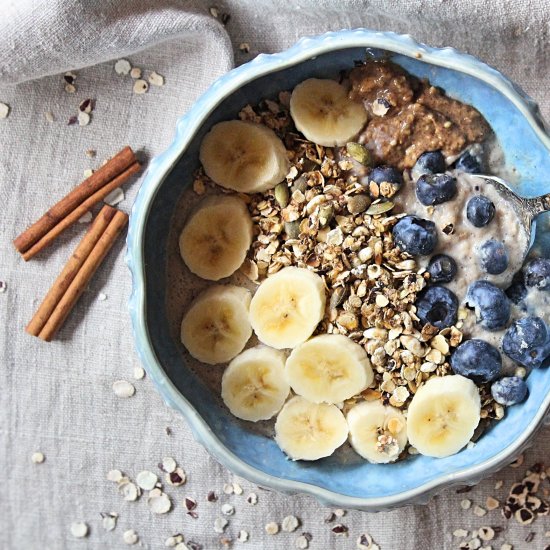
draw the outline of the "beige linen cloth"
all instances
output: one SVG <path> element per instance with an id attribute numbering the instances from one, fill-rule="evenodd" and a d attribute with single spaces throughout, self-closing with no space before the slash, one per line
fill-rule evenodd
<path id="1" fill-rule="evenodd" d="M 221 546 L 213 525 L 226 501 L 236 507 L 225 533 L 235 548 L 266 549 L 292 548 L 301 532 L 311 533 L 310 549 L 354 549 L 358 535 L 368 531 L 383 550 L 459 548 L 459 540 L 451 535 L 457 527 L 471 531 L 483 525 L 502 526 L 504 530 L 491 544 L 496 550 L 506 541 L 518 548 L 542 549 L 550 543 L 542 517 L 528 527 L 505 521 L 497 510 L 480 517 L 459 507 L 463 497 L 483 506 L 489 494 L 502 500 L 506 488 L 525 468 L 504 470 L 465 495 L 448 489 L 428 504 L 375 515 L 351 511 L 331 524 L 323 522 L 330 511 L 308 497 L 276 494 L 240 480 L 244 495 L 224 495 L 223 485 L 236 480 L 195 442 L 183 418 L 166 407 L 148 379 L 133 380 L 133 371 L 137 364 L 126 305 L 132 284 L 124 262 L 122 240 L 109 255 L 55 341 L 47 345 L 25 334 L 23 328 L 83 233 L 82 225 L 69 230 L 47 251 L 27 264 L 15 253 L 10 240 L 81 179 L 85 169 L 99 166 L 104 159 L 128 143 L 148 157 L 161 153 L 172 140 L 175 122 L 216 77 L 257 54 L 282 50 L 304 35 L 360 26 L 408 33 L 432 45 L 450 45 L 472 53 L 508 74 L 539 102 L 543 114 L 550 120 L 549 79 L 550 56 L 547 0 L 487 0 L 252 1 L 217 2 L 218 20 L 211 16 L 209 3 L 177 1 L 3 0 L 0 16 L 0 102 L 11 105 L 9 117 L 0 121 L 0 194 L 3 203 L 0 230 L 0 280 L 8 285 L 0 296 L 0 323 L 3 328 L 0 352 L 0 549 L 124 549 L 123 532 L 134 528 L 144 548 L 161 549 L 167 537 L 177 532 L 211 550 Z M 114 467 L 134 476 L 144 468 L 158 472 L 157 463 L 165 456 L 174 456 L 189 476 L 185 486 L 167 489 L 175 504 L 171 514 L 152 516 L 143 497 L 137 502 L 125 502 L 105 475 Z M 124 56 L 146 72 L 154 70 L 166 77 L 166 85 L 139 96 L 132 93 L 132 79 L 115 74 L 112 60 Z M 550 432 L 546 428 L 526 455 L 525 466 L 544 459 L 550 467 Z M 90 126 L 67 126 L 69 116 L 76 114 L 79 101 L 89 97 L 97 99 Z M 267 535 L 263 525 L 292 514 L 302 521 L 297 531 Z M 111 385 L 118 378 L 134 381 L 137 393 L 127 400 L 115 397 Z M 100 512 L 118 512 L 118 526 L 111 533 L 102 529 Z M 66 93 L 60 72 L 71 69 L 77 72 L 75 95 Z M 89 525 L 89 536 L 78 540 L 70 534 L 71 522 L 84 521 Z M 119 206 L 128 212 L 140 183 L 133 182 Z M 197 499 L 197 520 L 184 513 L 183 496 Z M 330 530 L 337 521 L 349 527 L 348 536 L 337 536 Z M 45 453 L 44 464 L 33 464 L 30 457 L 35 450 Z M 245 499 L 250 490 L 258 494 L 258 504 L 250 506 Z M 249 532 L 248 543 L 235 541 L 240 529 Z M 205 499 L 211 489 L 221 496 L 214 504 Z M 248 55 L 238 50 L 244 41 L 251 46 Z M 87 158 L 87 149 L 97 150 L 97 158 Z M 498 479 L 506 480 L 503 489 L 493 488 Z M 231 15 L 224 27 L 219 21 L 223 14 Z M 536 533 L 531 544 L 524 541 L 530 532 Z M 46 120 L 45 112 L 52 112 L 55 121 Z"/>

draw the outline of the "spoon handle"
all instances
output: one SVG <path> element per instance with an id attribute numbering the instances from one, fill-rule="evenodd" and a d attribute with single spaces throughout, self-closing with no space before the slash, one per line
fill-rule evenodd
<path id="1" fill-rule="evenodd" d="M 534 198 L 526 199 L 526 202 L 531 213 L 533 217 L 544 212 L 550 211 L 550 193 Z"/>

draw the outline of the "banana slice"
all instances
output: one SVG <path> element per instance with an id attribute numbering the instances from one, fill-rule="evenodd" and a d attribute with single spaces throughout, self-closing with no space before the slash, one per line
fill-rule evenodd
<path id="1" fill-rule="evenodd" d="M 233 415 L 244 420 L 255 422 L 272 418 L 281 408 L 289 394 L 290 388 L 284 372 L 285 354 L 280 351 L 260 345 L 245 351 L 233 359 L 225 371 L 222 378 L 222 399 Z"/>
<path id="2" fill-rule="evenodd" d="M 299 396 L 296 396 L 287 402 L 277 417 L 275 425 L 275 439 L 280 448 L 293 460 L 315 460 L 329 456 L 346 441 L 348 434 L 348 426 L 343 414 L 335 405 L 325 404 L 314 404 Z"/>
<path id="3" fill-rule="evenodd" d="M 385 406 L 379 401 L 364 401 L 353 407 L 347 414 L 347 420 L 350 432 L 349 441 L 356 452 L 371 463 L 388 463 L 396 460 L 407 444 L 407 422 L 401 411 L 391 406 Z"/>
<path id="4" fill-rule="evenodd" d="M 294 349 L 287 360 L 285 368 L 288 380 L 294 392 L 315 403 L 338 403 L 350 398 L 367 388 L 373 380 L 373 373 L 370 361 L 363 347 L 355 343 L 344 335 L 324 334 L 312 338 Z"/>
<path id="5" fill-rule="evenodd" d="M 292 348 L 309 338 L 323 317 L 325 308 L 325 290 L 322 278 L 305 268 L 291 267 L 286 267 L 263 281 L 257 290 L 250 305 L 250 321 L 255 332 L 261 342 L 277 349 Z"/>
<path id="6" fill-rule="evenodd" d="M 481 406 L 479 392 L 473 381 L 460 375 L 451 375 L 442 377 L 434 377 L 428 380 L 415 394 L 409 406 L 407 418 L 407 433 L 409 441 L 421 454 L 440 458 L 455 454 L 469 442 L 480 420 L 480 414 Z"/>
<path id="7" fill-rule="evenodd" d="M 267 190 L 274 187 L 284 179 L 290 168 L 286 150 L 282 142 L 274 132 L 265 126 L 259 124 L 237 120 L 232 120 L 216 124 L 204 138 L 200 147 L 200 160 L 207 175 L 215 182 L 223 187 L 245 193 L 254 193 Z"/>
<path id="8" fill-rule="evenodd" d="M 195 299 L 184 316 L 181 325 L 181 341 L 192 356 L 202 362 L 212 365 L 229 361 L 243 350 L 252 333 L 248 313 L 251 296 L 250 292 L 243 288 L 231 285 L 215 285 L 202 293 Z"/>
<path id="9" fill-rule="evenodd" d="M 231 275 L 242 265 L 252 241 L 253 232 L 252 221 L 245 203 L 237 197 L 228 195 L 217 195 L 203 199 L 188 220 L 180 235 L 179 242 L 180 253 L 183 260 L 191 271 L 202 278 L 215 281 Z"/>
<path id="10" fill-rule="evenodd" d="M 367 113 L 363 105 L 350 100 L 345 88 L 333 80 L 311 78 L 297 85 L 293 90 L 290 101 L 290 112 L 296 127 L 308 139 L 317 144 L 330 147 L 337 146 L 342 146 L 355 138 L 367 121 Z"/>

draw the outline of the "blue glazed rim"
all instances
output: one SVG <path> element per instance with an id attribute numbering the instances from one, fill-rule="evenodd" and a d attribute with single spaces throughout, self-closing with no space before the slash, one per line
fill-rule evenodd
<path id="1" fill-rule="evenodd" d="M 523 434 L 506 449 L 494 456 L 475 465 L 442 475 L 413 489 L 387 496 L 364 498 L 344 495 L 304 482 L 279 478 L 248 465 L 224 446 L 206 422 L 166 375 L 153 349 L 146 322 L 146 284 L 143 252 L 144 234 L 150 208 L 163 181 L 185 150 L 204 121 L 223 99 L 245 84 L 261 76 L 292 66 L 321 54 L 342 49 L 362 47 L 378 48 L 471 75 L 489 84 L 510 100 L 525 118 L 543 145 L 550 153 L 550 138 L 536 103 L 517 86 L 498 71 L 470 55 L 461 53 L 452 48 L 433 48 L 417 42 L 408 35 L 401 35 L 391 32 L 377 32 L 363 29 L 328 32 L 320 36 L 303 38 L 291 48 L 283 52 L 269 55 L 263 54 L 216 80 L 185 115 L 178 120 L 174 140 L 167 150 L 150 162 L 131 213 L 127 242 L 126 261 L 131 272 L 133 285 L 129 306 L 137 352 L 150 377 L 167 404 L 185 416 L 195 437 L 217 460 L 234 473 L 258 484 L 291 494 L 302 493 L 312 495 L 323 504 L 372 511 L 379 511 L 414 503 L 424 503 L 443 488 L 458 484 L 473 484 L 509 463 L 527 447 L 538 430 L 542 427 L 545 416 L 550 409 L 550 394 L 545 398 Z"/>

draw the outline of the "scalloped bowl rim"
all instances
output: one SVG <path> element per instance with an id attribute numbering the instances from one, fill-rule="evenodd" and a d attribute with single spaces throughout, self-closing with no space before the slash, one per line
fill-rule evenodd
<path id="1" fill-rule="evenodd" d="M 132 209 L 127 239 L 126 261 L 131 272 L 133 288 L 129 303 L 133 332 L 138 354 L 148 373 L 167 405 L 182 413 L 189 423 L 195 438 L 221 463 L 234 473 L 258 484 L 291 494 L 301 493 L 313 496 L 321 503 L 370 511 L 377 511 L 412 503 L 426 502 L 432 495 L 446 487 L 458 484 L 473 484 L 512 461 L 529 443 L 531 438 L 542 425 L 546 414 L 550 409 L 550 395 L 548 395 L 529 424 L 529 429 L 508 448 L 494 456 L 473 466 L 442 475 L 413 489 L 387 496 L 364 498 L 350 496 L 328 490 L 309 483 L 280 478 L 266 473 L 245 463 L 222 444 L 210 427 L 166 375 L 155 354 L 149 337 L 146 322 L 145 274 L 143 255 L 144 232 L 151 205 L 163 181 L 185 150 L 204 121 L 223 99 L 245 84 L 261 76 L 292 66 L 321 54 L 336 50 L 361 47 L 377 48 L 416 58 L 428 63 L 466 73 L 486 82 L 508 98 L 523 115 L 546 148 L 550 151 L 550 137 L 546 134 L 537 104 L 501 73 L 474 57 L 451 48 L 433 48 L 415 41 L 411 36 L 365 29 L 354 29 L 327 33 L 319 36 L 303 38 L 288 50 L 274 54 L 261 54 L 252 60 L 217 79 L 210 87 L 178 121 L 174 139 L 166 151 L 151 161 Z"/>

